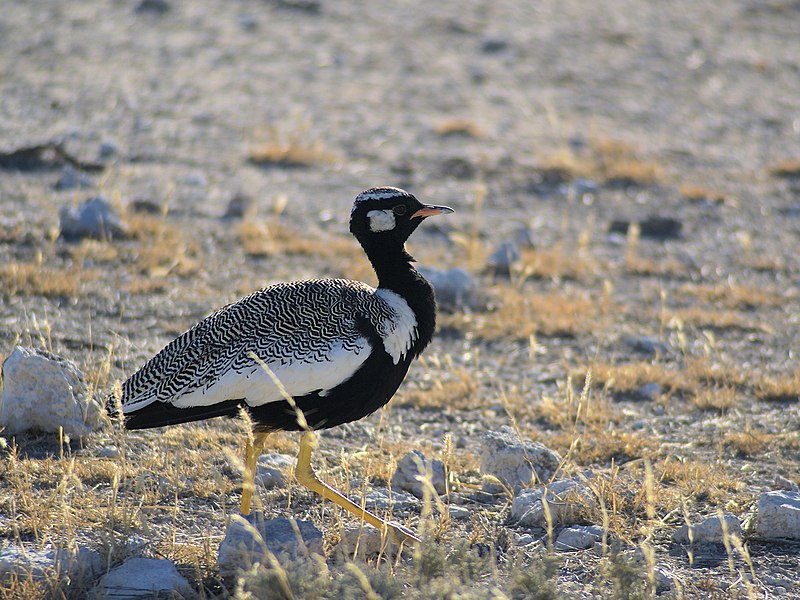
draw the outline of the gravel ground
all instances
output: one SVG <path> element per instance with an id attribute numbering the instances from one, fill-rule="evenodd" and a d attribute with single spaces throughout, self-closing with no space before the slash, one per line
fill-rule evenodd
<path id="1" fill-rule="evenodd" d="M 338 478 L 340 453 L 355 453 L 374 444 L 422 447 L 437 455 L 446 432 L 453 435 L 465 485 L 477 485 L 478 433 L 508 424 L 511 411 L 523 432 L 565 452 L 569 446 L 538 408 L 592 363 L 659 363 L 687 380 L 687 358 L 701 358 L 731 374 L 718 386 L 734 388 L 737 401 L 723 410 L 700 410 L 676 382 L 650 400 L 609 387 L 615 416 L 608 428 L 639 435 L 644 446 L 609 456 L 577 458 L 574 466 L 603 472 L 648 458 L 698 461 L 745 484 L 727 501 L 692 498 L 692 517 L 722 507 L 743 517 L 758 494 L 775 487 L 776 475 L 800 482 L 800 374 L 778 402 L 763 399 L 769 382 L 800 373 L 795 340 L 800 338 L 800 265 L 796 251 L 800 229 L 800 7 L 793 0 L 696 2 L 465 1 L 436 3 L 233 0 L 165 3 L 127 0 L 74 2 L 9 0 L 0 15 L 0 266 L 0 353 L 7 354 L 17 340 L 48 346 L 93 374 L 111 353 L 108 383 L 128 375 L 178 333 L 215 308 L 269 282 L 316 276 L 371 276 L 344 236 L 352 197 L 372 185 L 396 185 L 458 212 L 415 233 L 410 250 L 426 266 L 467 268 L 485 293 L 481 305 L 447 314 L 425 362 L 414 366 L 399 398 L 386 413 L 325 433 L 320 451 Z M 488 335 L 471 326 L 495 314 L 514 292 L 586 303 L 571 311 L 567 333 L 537 327 L 535 349 L 525 335 Z M 737 580 L 722 549 L 692 565 L 666 534 L 654 537 L 658 560 L 692 596 L 729 593 Z M 58 237 L 59 211 L 101 193 L 131 225 L 133 237 L 114 241 L 70 242 Z M 798 544 L 749 543 L 761 594 L 800 598 Z M 484 271 L 485 255 L 524 228 L 537 250 L 523 249 L 523 262 L 548 255 L 567 261 L 550 274 L 514 270 L 510 282 Z M 216 502 L 188 494 L 181 502 L 198 517 L 178 522 L 178 537 L 224 533 L 224 514 L 237 500 Z M 421 407 L 423 394 L 460 378 L 472 385 L 468 404 Z M 25 168 L 5 163 L 18 149 L 57 142 L 51 163 Z M 488 530 L 518 533 L 502 503 L 480 508 Z M 247 251 L 248 225 L 284 233 L 267 252 Z M 67 161 L 88 174 L 92 188 L 54 189 Z M 631 348 L 628 336 L 653 336 L 667 346 L 658 360 Z M 642 221 L 653 216 L 674 218 L 680 234 L 652 237 Z M 64 292 L 43 292 L 45 283 L 20 277 L 14 266 L 29 266 L 46 281 L 72 280 Z M 243 219 L 221 219 L 236 194 L 252 197 L 254 207 Z M 128 455 L 145 456 L 162 434 L 132 433 Z M 579 559 L 563 569 L 561 579 L 582 583 L 592 568 Z M 317 500 L 301 494 L 291 506 L 326 522 Z M 287 494 L 279 490 L 263 495 L 275 514 L 286 514 Z M 233 439 L 234 423 L 210 423 L 197 430 Z M 611 231 L 614 221 L 641 222 L 640 237 Z M 28 439 L 30 457 L 45 456 L 53 441 Z M 284 162 L 255 164 L 258 151 L 283 151 Z M 735 446 L 732 434 L 752 431 L 760 446 Z M 105 433 L 84 443 L 89 456 L 113 440 Z M 173 534 L 172 516 L 154 527 L 155 536 Z M 293 251 L 299 237 L 317 243 L 309 250 Z M 452 536 L 466 536 L 466 525 L 454 524 Z M 166 216 L 141 216 L 148 205 Z"/>

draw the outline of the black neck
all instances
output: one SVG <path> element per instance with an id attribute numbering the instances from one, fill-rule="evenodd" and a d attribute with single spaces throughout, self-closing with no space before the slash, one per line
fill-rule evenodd
<path id="1" fill-rule="evenodd" d="M 412 265 L 414 259 L 407 253 L 402 245 L 398 248 L 392 249 L 385 247 L 375 247 L 370 244 L 362 244 L 378 278 L 378 288 L 389 289 L 404 298 L 416 316 L 419 336 L 414 348 L 415 354 L 419 354 L 428 344 L 432 338 L 435 328 L 436 306 L 432 287 Z"/>

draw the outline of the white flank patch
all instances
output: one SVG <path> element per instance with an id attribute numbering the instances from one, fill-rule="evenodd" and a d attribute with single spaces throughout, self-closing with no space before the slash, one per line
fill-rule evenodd
<path id="1" fill-rule="evenodd" d="M 413 343 L 417 338 L 417 322 L 415 314 L 409 306 L 405 299 L 393 291 L 380 288 L 374 292 L 376 296 L 386 302 L 394 313 L 394 317 L 383 321 L 379 334 L 381 335 L 387 353 L 392 357 L 394 364 L 398 364 L 410 349 Z"/>
<path id="2" fill-rule="evenodd" d="M 292 397 L 299 397 L 317 390 L 321 390 L 321 395 L 325 395 L 338 385 L 350 379 L 367 359 L 372 351 L 367 338 L 359 338 L 357 347 L 352 350 L 344 349 L 339 341 L 334 341 L 324 361 L 318 361 L 311 357 L 306 360 L 300 359 L 284 364 L 267 360 L 265 362 Z M 252 407 L 283 400 L 283 396 L 271 377 L 261 366 L 256 364 L 242 371 L 230 370 L 208 387 L 196 389 L 174 399 L 171 404 L 179 408 L 212 405 L 226 400 L 242 398 Z"/>
<path id="3" fill-rule="evenodd" d="M 396 223 L 394 214 L 392 210 L 374 210 L 367 213 L 367 217 L 369 220 L 371 232 L 379 232 L 391 230 L 395 228 Z"/>

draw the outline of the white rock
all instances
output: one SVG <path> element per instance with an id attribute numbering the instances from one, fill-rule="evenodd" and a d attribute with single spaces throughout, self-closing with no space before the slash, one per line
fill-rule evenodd
<path id="1" fill-rule="evenodd" d="M 194 593 L 186 578 L 180 575 L 172 562 L 164 559 L 136 558 L 130 558 L 121 565 L 106 573 L 100 580 L 95 590 L 98 595 L 116 600 L 167 596 L 171 594 L 179 594 L 183 596 L 190 596 Z"/>
<path id="2" fill-rule="evenodd" d="M 392 490 L 391 493 L 386 489 L 381 488 L 373 491 L 367 494 L 364 499 L 366 508 L 384 513 L 399 514 L 404 514 L 417 511 L 422 507 L 419 499 L 409 493 L 397 490 Z"/>
<path id="3" fill-rule="evenodd" d="M 314 553 L 323 554 L 323 535 L 311 521 L 297 520 L 282 518 L 263 520 L 260 515 L 252 514 L 247 517 L 237 518 L 231 523 L 219 548 L 218 562 L 220 570 L 225 576 L 234 574 L 239 569 L 246 569 L 258 562 L 264 564 L 268 559 L 268 551 L 277 557 L 284 556 L 293 559 Z"/>
<path id="4" fill-rule="evenodd" d="M 436 493 L 440 495 L 446 493 L 446 479 L 444 466 L 441 460 L 428 460 L 421 451 L 415 450 L 406 454 L 399 462 L 391 480 L 392 488 L 410 492 L 419 499 L 424 497 L 424 485 L 420 478 L 429 479 Z"/>
<path id="5" fill-rule="evenodd" d="M 448 511 L 451 519 L 456 519 L 460 520 L 469 518 L 471 513 L 470 513 L 469 509 L 463 506 L 450 505 Z"/>
<path id="6" fill-rule="evenodd" d="M 268 489 L 286 487 L 286 472 L 294 467 L 296 463 L 296 458 L 288 455 L 272 453 L 274 454 L 264 454 L 258 458 L 255 479 L 256 483 Z"/>
<path id="7" fill-rule="evenodd" d="M 88 398 L 87 387 L 79 370 L 72 362 L 44 351 L 17 346 L 3 364 L 3 388 L 0 394 L 0 426 L 9 434 L 30 430 L 38 430 L 56 433 L 61 425 L 65 434 L 75 437 L 87 436 L 101 421 L 102 408 L 94 399 Z"/>
<path id="8" fill-rule="evenodd" d="M 341 540 L 339 544 L 340 549 L 350 558 L 355 556 L 366 557 L 373 556 L 381 553 L 385 554 L 391 545 L 388 536 L 384 537 L 381 531 L 374 527 L 366 523 L 349 523 L 343 528 Z"/>
<path id="9" fill-rule="evenodd" d="M 4 579 L 7 575 L 14 574 L 21 579 L 25 579 L 29 576 L 35 580 L 39 580 L 55 576 L 82 580 L 91 578 L 100 573 L 103 567 L 103 561 L 98 552 L 82 547 L 71 549 L 48 546 L 42 549 L 26 548 L 10 544 L 0 549 L 0 579 Z"/>
<path id="10" fill-rule="evenodd" d="M 755 534 L 764 539 L 791 539 L 796 540 L 800 539 L 800 493 L 791 491 L 770 491 L 762 494 L 758 501 L 755 518 Z"/>
<path id="11" fill-rule="evenodd" d="M 446 310 L 452 310 L 463 307 L 475 308 L 477 306 L 478 286 L 470 274 L 464 270 L 456 267 L 448 270 L 443 270 L 433 267 L 425 267 L 421 266 L 417 269 L 433 286 L 438 306 Z"/>
<path id="12" fill-rule="evenodd" d="M 579 480 L 558 480 L 547 486 L 547 509 L 543 501 L 545 486 L 523 490 L 513 499 L 511 510 L 511 518 L 523 526 L 546 529 L 548 525 L 547 511 L 554 526 L 572 524 L 580 517 L 579 513 L 583 507 L 594 505 L 594 497 L 590 489 Z"/>
<path id="13" fill-rule="evenodd" d="M 592 525 L 590 526 L 573 526 L 563 529 L 559 534 L 554 545 L 554 549 L 562 551 L 571 551 L 592 548 L 595 542 L 602 540 L 603 532 L 603 527 Z"/>
<path id="14" fill-rule="evenodd" d="M 800 486 L 796 482 L 789 479 L 778 474 L 775 479 L 775 484 L 777 489 L 794 492 L 800 492 Z"/>
<path id="15" fill-rule="evenodd" d="M 60 227 L 62 237 L 69 240 L 75 240 L 84 238 L 107 239 L 126 237 L 128 231 L 128 226 L 119 216 L 109 202 L 100 195 L 87 200 L 77 207 L 63 206 L 60 210 Z"/>
<path id="16" fill-rule="evenodd" d="M 484 433 L 480 465 L 480 473 L 493 476 L 515 492 L 536 482 L 547 481 L 553 476 L 561 462 L 561 456 L 538 442 L 521 441 L 511 428 L 506 426 L 497 431 Z M 496 493 L 502 491 L 501 487 L 494 483 L 484 482 L 484 490 Z"/>
<path id="17" fill-rule="evenodd" d="M 487 259 L 487 268 L 491 271 L 498 275 L 509 276 L 515 264 L 519 262 L 521 258 L 521 253 L 517 244 L 512 241 L 503 241 Z"/>
<path id="18" fill-rule="evenodd" d="M 742 534 L 740 521 L 736 516 L 729 514 L 724 514 L 722 520 L 717 516 L 713 516 L 705 519 L 701 523 L 689 526 L 685 525 L 676 530 L 673 535 L 674 541 L 683 544 L 696 543 L 694 544 L 711 543 L 723 543 L 724 539 L 723 526 L 723 521 L 728 535 L 735 535 L 741 539 Z"/>

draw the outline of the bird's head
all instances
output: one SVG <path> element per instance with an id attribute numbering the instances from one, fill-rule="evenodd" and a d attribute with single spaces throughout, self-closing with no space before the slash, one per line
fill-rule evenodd
<path id="1" fill-rule="evenodd" d="M 427 205 L 422 203 L 413 195 L 401 189 L 392 187 L 375 187 L 367 190 L 358 195 L 354 202 L 350 219 L 350 231 L 365 247 L 377 244 L 383 246 L 402 245 L 425 218 L 436 215 L 452 213 L 453 209 L 445 206 Z"/>

